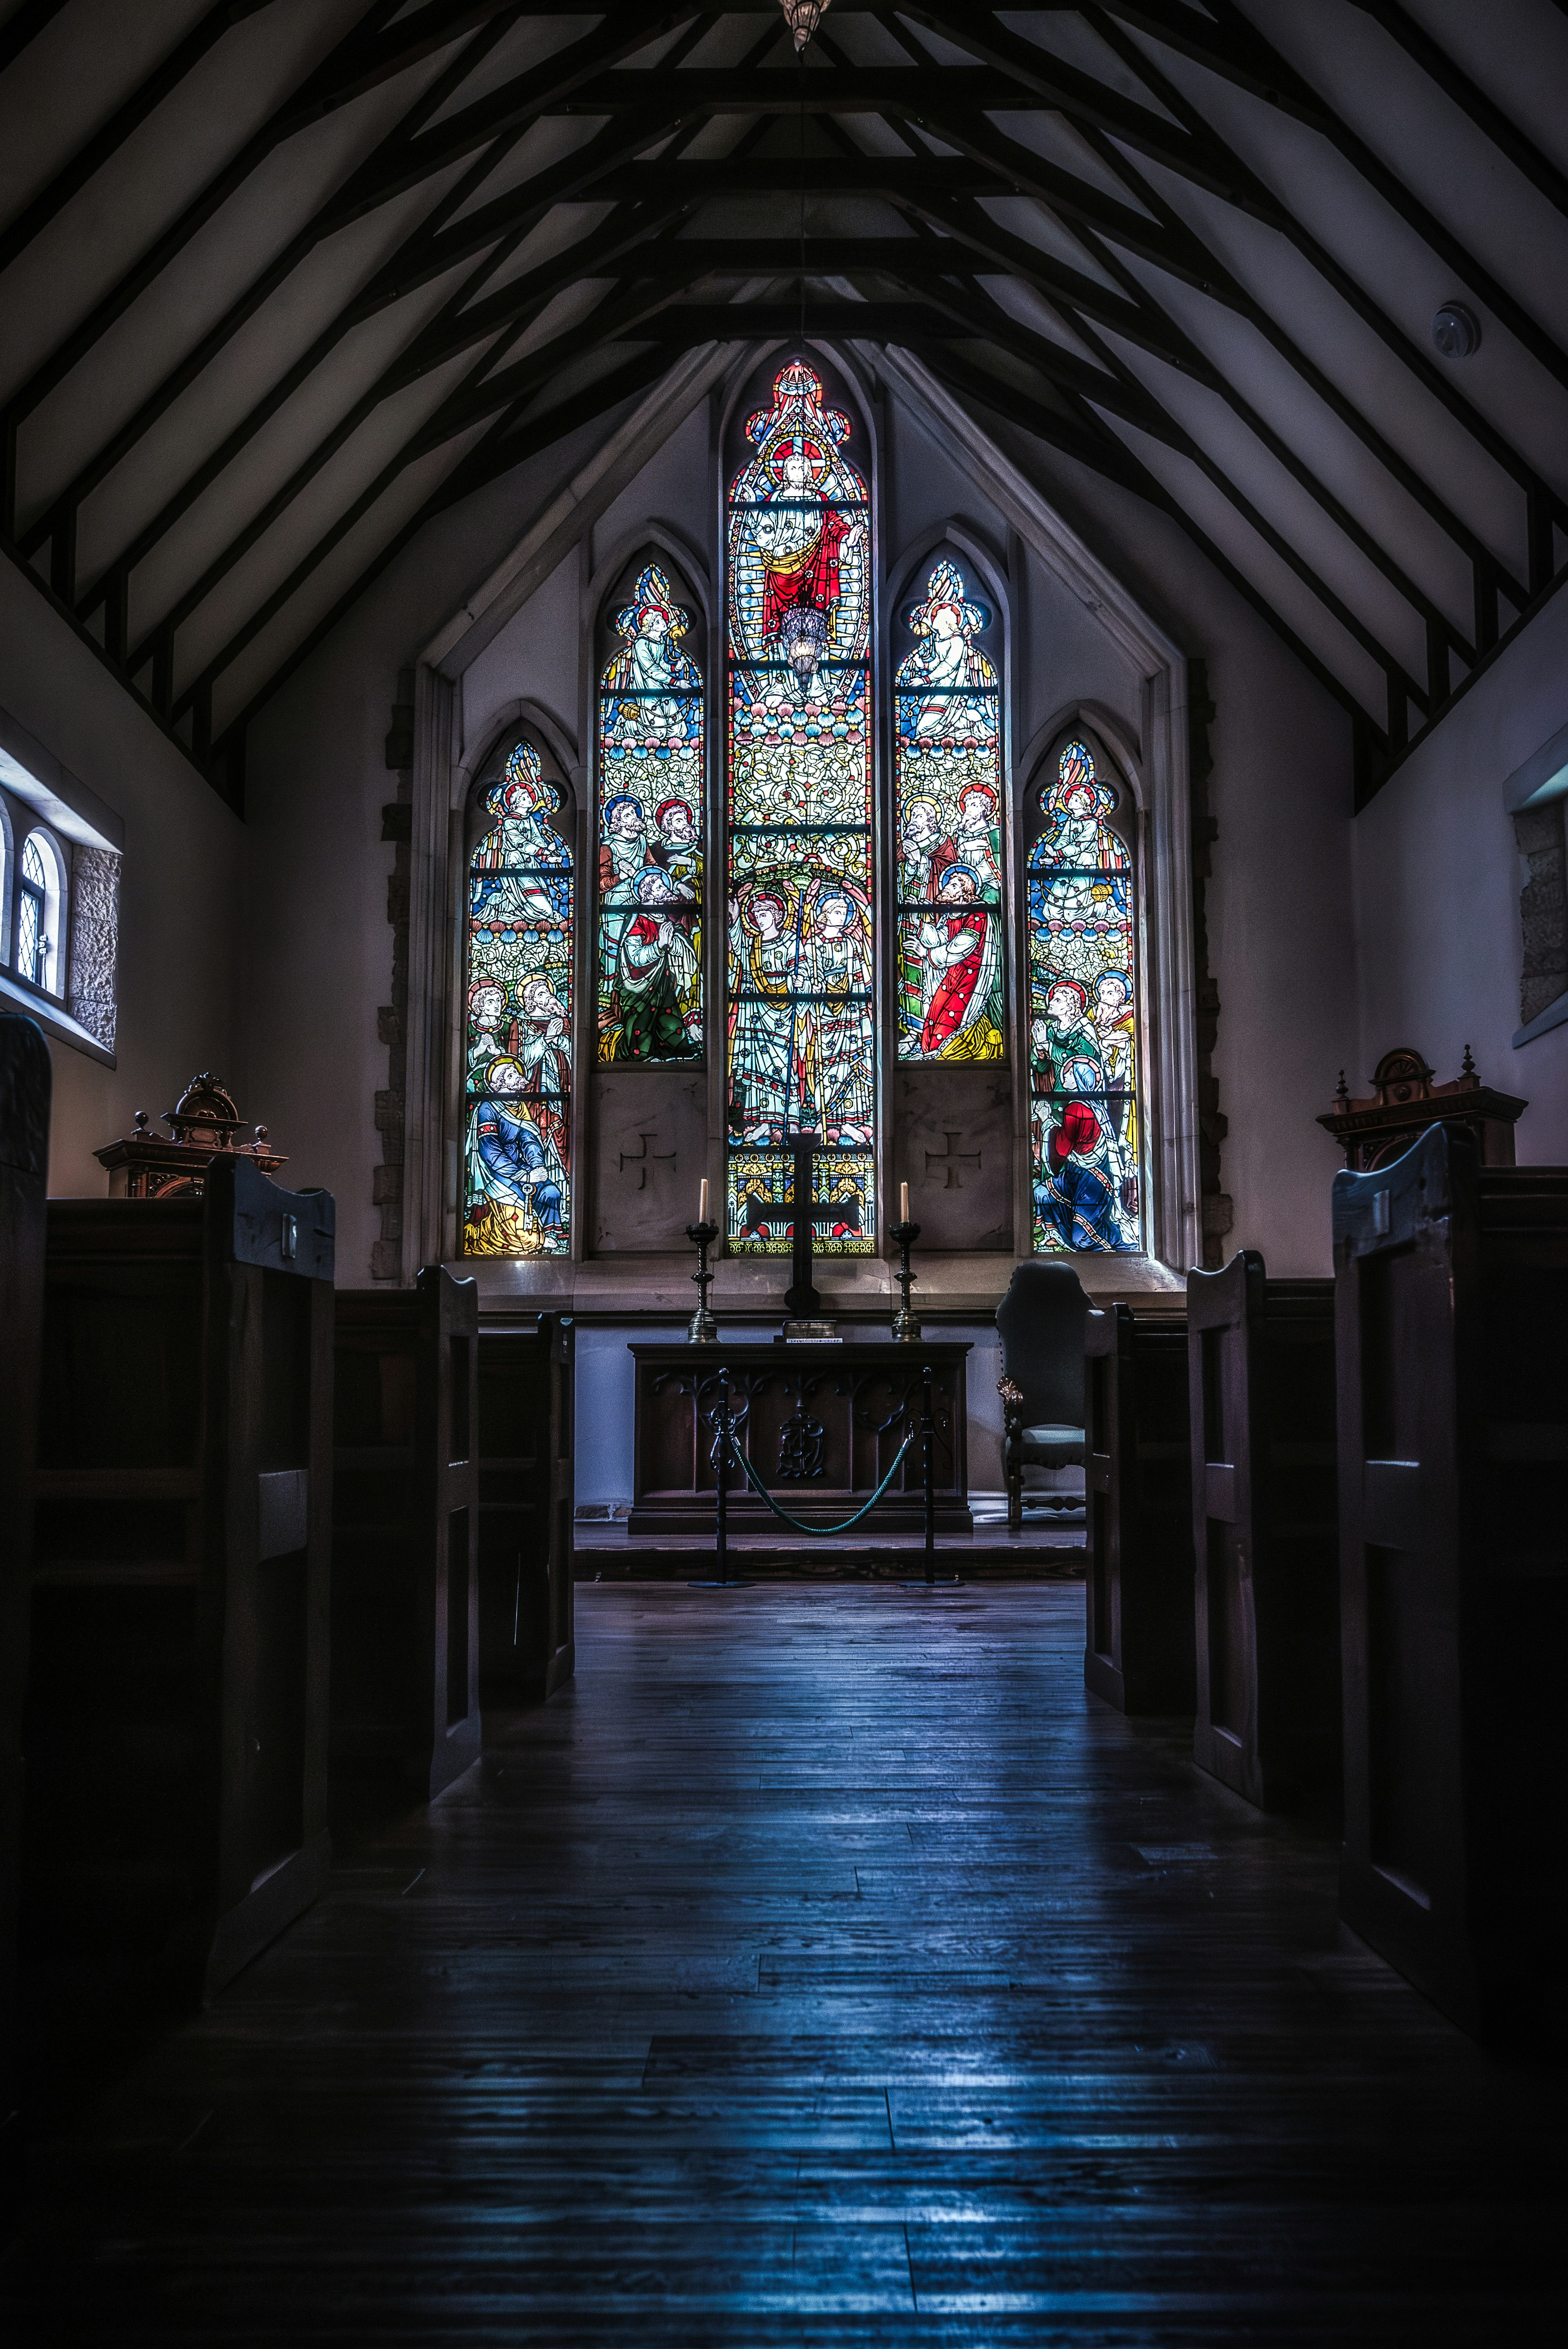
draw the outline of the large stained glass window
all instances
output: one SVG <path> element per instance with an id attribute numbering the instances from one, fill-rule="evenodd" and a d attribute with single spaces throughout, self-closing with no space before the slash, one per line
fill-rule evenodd
<path id="1" fill-rule="evenodd" d="M 484 826 L 469 867 L 463 1254 L 514 1257 L 562 1256 L 569 1252 L 573 878 L 570 847 L 560 828 L 562 794 L 542 774 L 539 754 L 524 740 L 508 757 L 500 779 L 480 794 Z"/>
<path id="2" fill-rule="evenodd" d="M 1134 874 L 1130 848 L 1109 819 L 1122 803 L 1122 789 L 1099 773 L 1090 746 L 1076 738 L 1068 741 L 1037 802 L 1043 825 L 1028 854 L 1029 1061 L 1035 1248 L 1038 1251 L 1136 1251 L 1142 1246 L 1137 1068 Z"/>
<path id="3" fill-rule="evenodd" d="M 962 574 L 945 557 L 931 571 L 924 597 L 902 616 L 915 642 L 895 671 L 894 771 L 898 912 L 897 1050 L 901 1060 L 993 1061 L 1005 1057 L 999 695 L 996 670 L 976 639 L 990 625 L 990 612 L 970 597 Z"/>
<path id="4" fill-rule="evenodd" d="M 637 577 L 631 600 L 614 617 L 621 646 L 603 673 L 599 700 L 599 780 L 597 1049 L 601 1061 L 655 1064 L 697 1060 L 704 1050 L 701 943 L 704 787 L 704 726 L 701 675 L 681 646 L 693 615 L 674 601 L 667 577 L 651 564 Z"/>
<path id="5" fill-rule="evenodd" d="M 730 481 L 727 523 L 728 1019 L 727 1044 L 727 1236 L 738 1253 L 787 1252 L 790 1245 L 789 1140 L 805 1133 L 818 1137 L 816 1235 L 824 1253 L 873 1253 L 876 1244 L 872 729 L 870 685 L 871 512 L 867 481 L 843 451 L 853 432 L 850 418 L 826 405 L 822 380 L 799 358 L 776 376 L 769 402 L 744 428 L 748 450 Z"/>

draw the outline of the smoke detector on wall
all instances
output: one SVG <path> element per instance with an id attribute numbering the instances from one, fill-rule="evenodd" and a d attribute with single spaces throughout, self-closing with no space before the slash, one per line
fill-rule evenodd
<path id="1" fill-rule="evenodd" d="M 1431 332 L 1434 344 L 1442 356 L 1450 359 L 1468 357 L 1478 348 L 1481 338 L 1480 323 L 1469 308 L 1458 303 L 1446 303 L 1438 309 L 1433 318 Z"/>

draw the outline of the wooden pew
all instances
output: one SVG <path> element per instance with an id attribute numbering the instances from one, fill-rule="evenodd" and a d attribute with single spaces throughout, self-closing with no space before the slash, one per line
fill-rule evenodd
<path id="1" fill-rule="evenodd" d="M 1085 1370 L 1088 1629 L 1084 1678 L 1089 1690 L 1127 1713 L 1191 1713 L 1194 1685 L 1190 1450 L 1185 1316 L 1136 1317 L 1124 1303 L 1088 1312 L 1085 1329 Z"/>
<path id="2" fill-rule="evenodd" d="M 48 1048 L 38 1025 L 25 1017 L 0 1016 L 0 2116 L 14 2109 L 20 2022 L 16 1991 L 17 1922 L 24 1775 L 22 1735 L 32 1566 L 34 1494 L 46 1235 L 46 1201 L 52 1069 Z"/>
<path id="3" fill-rule="evenodd" d="M 493 1327 L 481 1331 L 479 1345 L 480 1558 L 480 1675 L 487 1703 L 549 1696 L 573 1673 L 573 1317 L 544 1314 L 534 1328 Z"/>
<path id="4" fill-rule="evenodd" d="M 334 1202 L 326 1193 L 286 1193 L 247 1162 L 218 1160 L 197 1202 L 57 1200 L 49 1206 L 28 1704 L 22 1948 L 44 2034 L 79 2032 L 167 2001 L 184 2002 L 226 1982 L 318 1895 L 331 1861 L 326 1819 Z"/>
<path id="5" fill-rule="evenodd" d="M 1438 1127 L 1390 1167 L 1334 1179 L 1345 1719 L 1345 1831 L 1340 1898 L 1344 1920 L 1466 2028 L 1481 2034 L 1555 2032 L 1567 1972 L 1562 1829 L 1568 1783 L 1562 1712 L 1563 1658 L 1568 1652 L 1568 1514 L 1563 1506 L 1568 1450 L 1568 1167 L 1483 1168 L 1470 1135 Z"/>
<path id="6" fill-rule="evenodd" d="M 1254 1804 L 1272 1809 L 1337 1802 L 1340 1775 L 1338 1538 L 1335 1458 L 1334 1282 L 1330 1279 L 1267 1279 L 1262 1255 L 1247 1249 L 1215 1273 L 1191 1272 L 1188 1280 L 1189 1372 L 1196 1615 L 1194 1755 L 1200 1764 Z"/>
<path id="7" fill-rule="evenodd" d="M 332 1585 L 332 1748 L 334 1770 L 388 1775 L 425 1799 L 433 1798 L 478 1759 L 480 1748 L 476 1547 L 479 1522 L 477 1288 L 433 1266 L 421 1271 L 413 1290 L 337 1291 L 335 1298 L 334 1525 Z"/>

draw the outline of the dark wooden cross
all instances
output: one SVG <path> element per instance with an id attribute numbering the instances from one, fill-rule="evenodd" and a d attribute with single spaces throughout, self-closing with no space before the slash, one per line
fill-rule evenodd
<path id="1" fill-rule="evenodd" d="M 821 1300 L 811 1278 L 814 1241 L 814 1156 L 820 1139 L 814 1133 L 799 1133 L 789 1138 L 793 1166 L 790 1201 L 793 1236 L 792 1283 L 783 1300 L 792 1316 L 808 1319 L 820 1314 Z"/>

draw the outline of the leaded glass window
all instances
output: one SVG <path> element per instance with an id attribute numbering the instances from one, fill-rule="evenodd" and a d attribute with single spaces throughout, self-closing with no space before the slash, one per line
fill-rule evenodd
<path id="1" fill-rule="evenodd" d="M 1091 746 L 1078 737 L 1068 741 L 1037 802 L 1042 825 L 1028 853 L 1026 879 L 1034 1245 L 1037 1251 L 1134 1252 L 1142 1246 L 1138 1069 L 1135 877 L 1124 789 L 1099 771 Z"/>
<path id="2" fill-rule="evenodd" d="M 637 577 L 631 600 L 614 618 L 620 647 L 603 672 L 599 696 L 599 777 L 597 1050 L 601 1061 L 656 1064 L 699 1060 L 704 1043 L 701 922 L 704 814 L 704 719 L 701 674 L 681 643 L 691 628 L 692 613 L 674 601 L 668 578 L 651 564 Z"/>
<path id="3" fill-rule="evenodd" d="M 896 833 L 898 1053 L 901 1060 L 995 1061 L 1005 1058 L 1005 961 L 1001 833 L 1001 735 L 997 672 L 976 639 L 990 627 L 990 613 L 972 598 L 958 567 L 944 557 L 931 572 L 923 598 L 903 614 L 903 626 L 916 641 L 894 672 L 894 809 Z"/>
<path id="4" fill-rule="evenodd" d="M 469 863 L 463 1253 L 514 1257 L 564 1256 L 570 1250 L 573 903 L 573 854 L 563 833 L 562 792 L 542 774 L 539 753 L 523 740 L 507 757 L 500 779 L 480 792 L 481 833 Z"/>
<path id="5" fill-rule="evenodd" d="M 16 921 L 16 966 L 20 976 L 33 984 L 44 985 L 46 972 L 46 945 L 45 928 L 47 877 L 36 835 L 28 836 L 21 855 Z"/>
<path id="6" fill-rule="evenodd" d="M 745 424 L 745 450 L 728 484 L 727 527 L 728 1022 L 727 1028 L 727 1240 L 736 1253 L 782 1253 L 790 1247 L 789 1139 L 802 1133 L 818 1136 L 818 1243 L 826 1253 L 873 1253 L 876 1244 L 872 701 L 870 678 L 872 515 L 867 480 L 844 450 L 855 429 L 849 416 L 827 405 L 822 378 L 798 358 L 774 378 L 770 401 Z"/>

